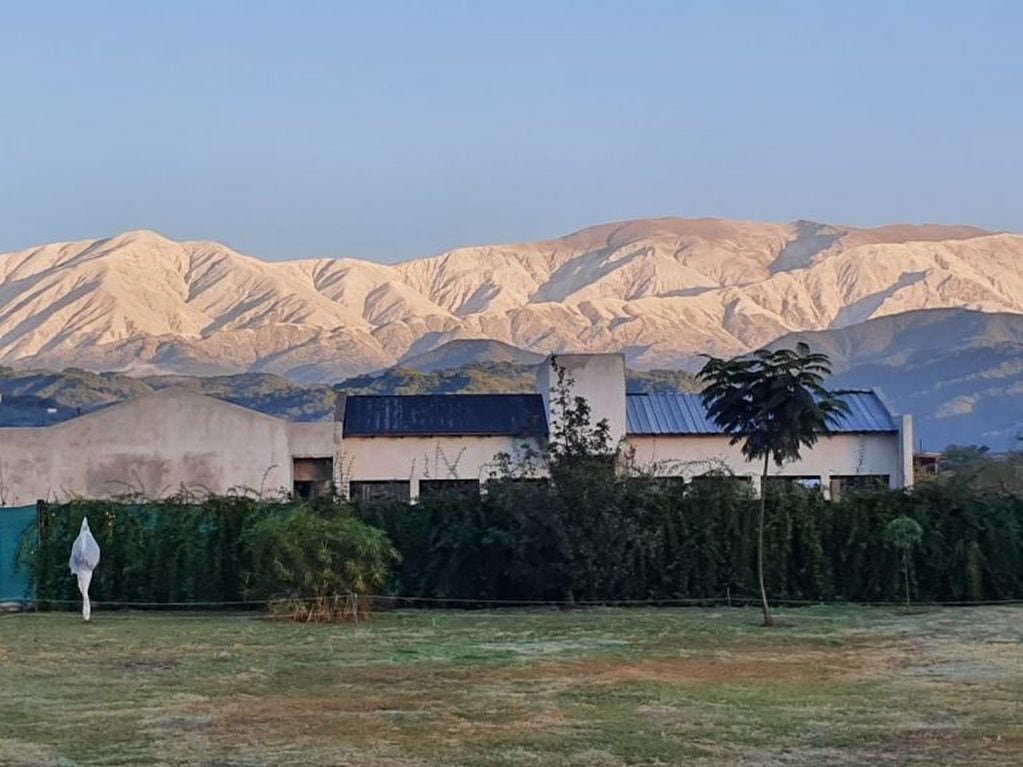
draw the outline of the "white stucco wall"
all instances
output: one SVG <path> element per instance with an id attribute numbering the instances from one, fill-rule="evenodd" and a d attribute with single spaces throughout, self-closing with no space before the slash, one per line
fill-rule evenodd
<path id="1" fill-rule="evenodd" d="M 345 437 L 342 453 L 342 489 L 351 481 L 409 481 L 411 498 L 419 496 L 419 481 L 425 479 L 474 479 L 484 483 L 495 470 L 494 456 L 501 452 L 519 455 L 523 439 L 510 437 Z M 749 463 L 742 457 L 739 446 L 730 446 L 725 436 L 652 437 L 654 436 L 628 436 L 625 444 L 634 468 L 662 476 L 683 476 L 688 479 L 712 470 L 724 468 L 740 476 L 749 476 L 758 487 L 762 465 Z M 812 449 L 806 450 L 801 461 L 789 463 L 780 469 L 772 464 L 769 473 L 779 476 L 820 476 L 825 493 L 832 475 L 889 475 L 891 487 L 900 487 L 903 482 L 900 472 L 900 438 L 894 434 L 865 434 L 861 435 L 837 435 L 821 439 Z M 544 475 L 542 468 L 535 476 Z"/>
<path id="2" fill-rule="evenodd" d="M 900 468 L 902 480 L 900 486 L 908 487 L 913 485 L 915 481 L 914 472 L 914 449 L 913 422 L 911 414 L 904 414 L 896 417 L 899 427 L 899 438 L 900 442 L 899 453 Z"/>
<path id="3" fill-rule="evenodd" d="M 804 450 L 802 459 L 779 468 L 771 462 L 769 474 L 779 476 L 819 476 L 827 493 L 829 478 L 834 475 L 888 475 L 891 487 L 903 487 L 902 436 L 893 434 L 842 434 L 823 437 L 811 448 Z M 740 444 L 730 445 L 728 436 L 674 436 L 630 435 L 627 439 L 627 446 L 635 468 L 661 476 L 683 476 L 687 479 L 714 469 L 725 468 L 736 475 L 752 477 L 755 488 L 759 486 L 762 463 L 751 463 L 742 456 Z"/>
<path id="4" fill-rule="evenodd" d="M 566 371 L 567 378 L 572 380 L 571 395 L 585 398 L 590 407 L 592 425 L 607 418 L 612 444 L 617 444 L 626 434 L 626 383 L 625 362 L 623 354 L 564 354 L 555 356 L 555 363 Z M 537 390 L 543 397 L 551 432 L 556 430 L 557 416 L 551 406 L 552 389 L 557 385 L 557 377 L 550 358 L 538 367 Z"/>
<path id="5" fill-rule="evenodd" d="M 344 490 L 348 481 L 383 481 L 387 480 L 410 481 L 411 498 L 418 497 L 420 479 L 467 479 L 485 482 L 495 470 L 495 456 L 503 452 L 520 457 L 523 443 L 529 441 L 521 437 L 503 436 L 408 436 L 404 437 L 345 437 L 343 443 L 341 466 Z"/>
<path id="6" fill-rule="evenodd" d="M 421 479 L 471 479 L 485 481 L 495 469 L 495 455 L 504 452 L 520 456 L 523 437 L 494 436 L 348 437 L 343 440 L 339 422 L 303 423 L 289 422 L 185 390 L 168 389 L 49 427 L 0 429 L 0 505 L 23 505 L 39 499 L 61 500 L 71 496 L 102 498 L 134 489 L 155 497 L 177 492 L 182 486 L 222 493 L 241 486 L 269 493 L 293 488 L 292 459 L 332 457 L 336 487 L 344 494 L 349 481 L 409 480 L 412 498 L 417 497 Z M 894 488 L 912 483 L 912 425 L 909 416 L 901 416 L 899 434 L 836 435 L 821 439 L 800 461 L 770 472 L 821 477 L 824 488 L 832 475 L 887 474 Z M 664 475 L 694 476 L 720 466 L 758 481 L 761 467 L 749 464 L 724 436 L 630 436 L 625 441 L 635 466 Z M 615 439 L 625 433 L 625 391 L 624 360 L 621 355 L 562 355 L 558 360 L 576 380 L 573 392 L 589 400 L 595 421 L 607 417 Z M 539 368 L 538 389 L 549 401 L 551 370 L 546 363 Z"/>
<path id="7" fill-rule="evenodd" d="M 0 491 L 7 505 L 29 504 L 39 499 L 62 500 L 72 496 L 102 498 L 138 489 L 153 497 L 173 494 L 183 486 L 220 493 L 244 486 L 269 493 L 292 489 L 292 456 L 334 457 L 336 466 L 340 445 L 340 427 L 333 423 L 292 423 L 185 390 L 168 389 L 48 427 L 0 429 Z"/>

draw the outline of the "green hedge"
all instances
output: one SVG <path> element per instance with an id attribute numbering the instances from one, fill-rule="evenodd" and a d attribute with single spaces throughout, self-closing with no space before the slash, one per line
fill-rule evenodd
<path id="1" fill-rule="evenodd" d="M 756 502 L 745 487 L 727 481 L 680 488 L 647 480 L 606 480 L 591 477 L 585 486 L 550 488 L 528 484 L 500 483 L 480 499 L 455 495 L 425 500 L 418 505 L 366 504 L 356 508 L 362 519 L 385 530 L 404 558 L 393 571 L 390 587 L 394 594 L 444 599 L 515 600 L 652 600 L 715 599 L 756 595 Z M 853 495 L 839 502 L 827 502 L 819 493 L 795 487 L 770 494 L 765 537 L 767 588 L 773 599 L 804 600 L 895 601 L 903 598 L 899 553 L 885 543 L 884 528 L 900 514 L 916 520 L 924 530 L 923 542 L 912 554 L 913 599 L 924 601 L 966 601 L 1023 598 L 1023 498 L 978 492 L 951 482 L 930 482 L 911 492 L 896 491 Z"/>
<path id="2" fill-rule="evenodd" d="M 267 503 L 244 497 L 213 497 L 201 503 L 169 501 L 136 505 L 114 502 L 81 501 L 49 508 L 22 542 L 19 558 L 32 574 L 38 600 L 77 600 L 78 596 L 66 559 L 85 515 L 103 551 L 91 590 L 97 600 L 136 602 L 230 602 L 279 596 L 304 596 L 315 590 L 384 590 L 395 595 L 442 599 L 618 601 L 742 598 L 755 596 L 756 503 L 745 486 L 725 479 L 685 487 L 644 479 L 619 479 L 594 464 L 560 475 L 555 485 L 509 481 L 492 483 L 485 497 L 438 496 L 414 505 L 377 503 L 346 507 Z M 866 493 L 829 503 L 816 492 L 795 488 L 770 494 L 765 539 L 767 587 L 773 600 L 897 601 L 904 598 L 899 553 L 885 543 L 885 526 L 901 514 L 916 520 L 924 530 L 921 543 L 912 553 L 911 593 L 917 601 L 973 601 L 1023 598 L 1023 499 L 1015 495 L 990 493 L 953 480 L 928 482 L 909 492 Z"/>
<path id="3" fill-rule="evenodd" d="M 80 599 L 66 560 L 85 516 L 101 550 L 101 562 L 94 574 L 90 593 L 99 601 L 113 602 L 180 603 L 217 603 L 284 598 L 320 596 L 321 586 L 343 593 L 382 583 L 396 555 L 383 533 L 360 522 L 345 509 L 331 506 L 312 507 L 301 503 L 271 503 L 245 497 L 211 497 L 201 502 L 173 499 L 142 504 L 113 501 L 79 501 L 47 507 L 21 539 L 18 561 L 30 574 L 38 602 Z M 321 577 L 324 568 L 332 570 L 330 578 Z"/>

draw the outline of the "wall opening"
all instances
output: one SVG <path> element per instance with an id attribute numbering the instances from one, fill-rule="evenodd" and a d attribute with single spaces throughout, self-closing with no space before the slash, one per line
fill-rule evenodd
<path id="1" fill-rule="evenodd" d="M 478 496 L 480 492 L 480 481 L 473 479 L 424 480 L 419 483 L 419 499 L 453 494 L 469 496 Z"/>
<path id="2" fill-rule="evenodd" d="M 349 485 L 349 500 L 354 501 L 395 501 L 407 503 L 411 500 L 410 481 L 384 480 L 382 481 L 352 481 Z"/>
<path id="3" fill-rule="evenodd" d="M 293 457 L 293 493 L 296 498 L 307 500 L 333 497 L 333 457 Z"/>
<path id="4" fill-rule="evenodd" d="M 487 492 L 505 486 L 527 486 L 540 490 L 548 488 L 550 484 L 549 478 L 543 477 L 495 477 L 488 480 L 484 486 Z"/>
<path id="5" fill-rule="evenodd" d="M 790 475 L 774 475 L 766 477 L 768 489 L 798 486 L 807 489 L 820 490 L 822 486 L 821 477 L 809 475 L 804 476 Z"/>
<path id="6" fill-rule="evenodd" d="M 844 496 L 852 492 L 878 492 L 887 490 L 890 485 L 890 475 L 832 475 L 830 479 L 830 496 L 832 500 L 839 500 Z"/>
<path id="7" fill-rule="evenodd" d="M 683 476 L 671 475 L 664 475 L 662 476 L 654 475 L 652 476 L 635 476 L 629 478 L 630 482 L 636 485 L 641 485 L 652 490 L 659 490 L 663 492 L 675 494 L 681 494 L 685 492 L 687 482 Z"/>
<path id="8" fill-rule="evenodd" d="M 718 491 L 723 492 L 727 491 L 736 492 L 748 491 L 753 485 L 751 476 L 733 475 L 721 472 L 711 472 L 692 477 L 689 483 L 690 487 L 708 492 Z"/>

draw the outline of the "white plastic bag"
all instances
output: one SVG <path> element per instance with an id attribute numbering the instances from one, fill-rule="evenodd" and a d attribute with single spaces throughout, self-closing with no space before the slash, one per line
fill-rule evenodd
<path id="1" fill-rule="evenodd" d="M 69 564 L 70 571 L 76 575 L 79 589 L 83 598 L 82 616 L 85 621 L 89 621 L 91 617 L 91 604 L 88 593 L 93 571 L 98 566 L 100 559 L 100 548 L 89 528 L 87 518 L 83 518 L 80 532 L 73 544 Z"/>

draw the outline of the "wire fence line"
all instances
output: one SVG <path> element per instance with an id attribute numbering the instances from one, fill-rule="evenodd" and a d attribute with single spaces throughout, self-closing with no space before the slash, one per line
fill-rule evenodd
<path id="1" fill-rule="evenodd" d="M 328 598 L 366 600 L 375 605 L 472 608 L 484 606 L 503 608 L 558 608 L 567 610 L 606 607 L 744 607 L 760 604 L 760 597 L 755 595 L 727 594 L 723 596 L 661 599 L 589 600 L 527 600 L 451 597 L 434 597 L 353 593 L 332 595 Z M 259 608 L 284 603 L 311 603 L 322 601 L 323 597 L 282 597 L 275 599 L 220 601 L 171 601 L 91 600 L 94 607 L 122 608 L 225 609 Z M 878 601 L 859 601 L 779 598 L 770 600 L 773 605 L 795 607 L 826 606 L 905 607 L 907 602 L 900 600 Z M 997 600 L 913 601 L 909 607 L 955 607 L 1023 605 L 1023 597 Z M 0 598 L 0 603 L 21 605 L 21 612 L 46 612 L 38 606 L 79 606 L 82 600 L 54 599 L 37 600 L 20 597 Z"/>

